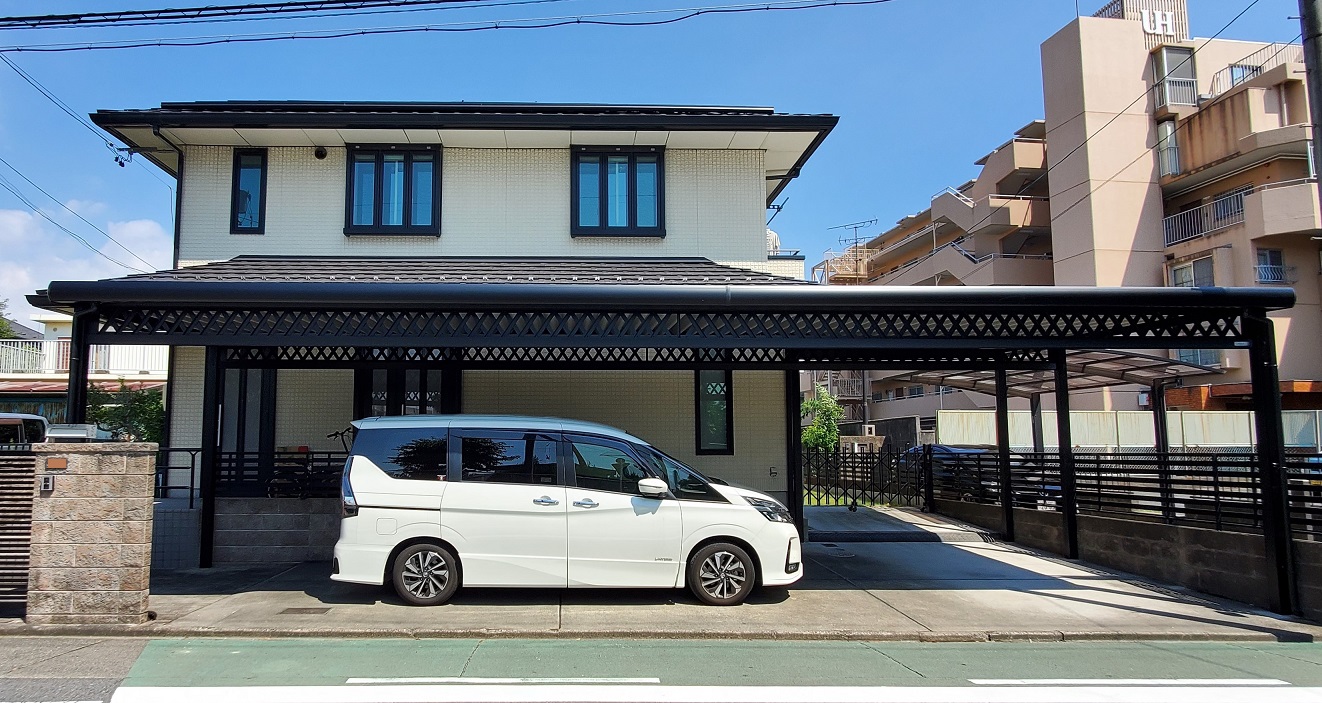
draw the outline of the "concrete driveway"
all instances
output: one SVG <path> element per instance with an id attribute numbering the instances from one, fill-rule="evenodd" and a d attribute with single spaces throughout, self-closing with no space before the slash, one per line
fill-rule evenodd
<path id="1" fill-rule="evenodd" d="M 403 605 L 385 588 L 331 582 L 328 563 L 232 567 L 153 574 L 151 605 L 159 619 L 137 630 L 153 635 L 355 636 L 709 637 L 837 639 L 981 640 L 998 639 L 1150 639 L 1311 640 L 1322 635 L 1322 628 L 1212 598 L 1168 588 L 1133 577 L 1069 562 L 992 540 L 973 527 L 907 512 L 860 509 L 861 515 L 834 508 L 809 518 L 820 541 L 806 544 L 806 577 L 790 590 L 762 590 L 739 608 L 703 607 L 685 591 L 464 589 L 445 607 L 417 608 Z"/>

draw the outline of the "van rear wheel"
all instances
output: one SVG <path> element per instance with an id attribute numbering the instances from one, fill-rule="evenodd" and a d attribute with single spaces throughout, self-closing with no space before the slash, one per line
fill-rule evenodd
<path id="1" fill-rule="evenodd" d="M 697 550 L 690 558 L 687 569 L 687 580 L 690 591 L 702 602 L 709 605 L 736 605 L 744 601 L 757 583 L 756 567 L 750 556 L 739 546 L 728 543 L 714 543 Z"/>
<path id="2" fill-rule="evenodd" d="M 457 590 L 460 580 L 457 558 L 446 548 L 438 545 L 425 543 L 410 546 L 401 551 L 395 559 L 392 569 L 392 580 L 397 594 L 409 604 L 425 606 L 442 604 L 449 600 Z"/>

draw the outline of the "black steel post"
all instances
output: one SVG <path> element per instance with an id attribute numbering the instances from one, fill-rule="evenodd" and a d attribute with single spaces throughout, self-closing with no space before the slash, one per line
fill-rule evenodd
<path id="1" fill-rule="evenodd" d="M 923 444 L 920 461 L 920 474 L 923 484 L 924 512 L 936 512 L 934 489 L 933 453 L 931 444 Z"/>
<path id="2" fill-rule="evenodd" d="M 222 386 L 224 376 L 222 364 L 222 348 L 207 346 L 205 356 L 203 379 L 203 401 L 201 427 L 200 476 L 201 499 L 199 565 L 203 569 L 213 565 L 213 556 L 216 498 L 216 467 L 218 459 L 219 427 L 221 417 L 223 397 Z"/>
<path id="3" fill-rule="evenodd" d="M 1243 320 L 1244 333 L 1250 339 L 1249 356 L 1257 444 L 1256 461 L 1262 495 L 1263 520 L 1271 610 L 1285 614 L 1297 612 L 1295 564 L 1288 509 L 1287 482 L 1284 466 L 1284 439 L 1281 402 L 1273 324 L 1262 309 L 1245 313 Z"/>
<path id="4" fill-rule="evenodd" d="M 785 370 L 784 375 L 784 393 L 786 432 L 786 502 L 801 539 L 806 539 L 806 525 L 804 515 L 804 495 L 801 436 L 802 435 L 799 388 L 799 370 Z"/>
<path id="5" fill-rule="evenodd" d="M 1043 421 L 1042 398 L 1040 393 L 1034 393 L 1030 398 L 1030 407 L 1032 430 L 1033 451 L 1038 454 L 1045 452 Z"/>
<path id="6" fill-rule="evenodd" d="M 72 324 L 68 369 L 68 383 L 66 391 L 66 422 L 72 424 L 81 424 L 86 422 L 86 418 L 90 356 L 90 336 L 95 330 L 100 318 L 94 305 L 80 305 L 75 308 Z"/>
<path id="7" fill-rule="evenodd" d="M 463 384 L 463 370 L 457 366 L 447 365 L 441 369 L 441 412 L 445 414 L 457 414 L 462 413 Z"/>
<path id="8" fill-rule="evenodd" d="M 1161 379 L 1151 383 L 1150 390 L 1154 429 L 1154 446 L 1156 453 L 1161 507 L 1164 519 L 1170 522 L 1174 517 L 1169 448 L 1169 432 L 1165 396 L 1167 379 Z"/>
<path id="9" fill-rule="evenodd" d="M 1003 534 L 1005 539 L 1012 541 L 1014 537 L 1014 503 L 1012 489 L 1010 453 L 1010 441 L 1008 407 L 1008 389 L 1007 374 L 1004 365 L 1000 363 L 995 372 L 996 394 L 996 426 L 997 436 L 999 480 L 1003 517 Z"/>
<path id="10" fill-rule="evenodd" d="M 1062 349 L 1055 349 L 1050 352 L 1050 358 L 1054 366 L 1054 377 L 1058 446 L 1061 482 L 1061 499 L 1068 559 L 1079 559 L 1077 482 L 1075 460 L 1073 455 L 1068 378 L 1068 369 L 1066 365 L 1066 352 Z"/>

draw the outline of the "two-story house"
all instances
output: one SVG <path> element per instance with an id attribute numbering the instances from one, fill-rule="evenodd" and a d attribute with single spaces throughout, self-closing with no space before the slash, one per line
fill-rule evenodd
<path id="1" fill-rule="evenodd" d="M 563 284 L 566 290 L 592 285 L 674 284 L 677 291 L 705 285 L 714 297 L 747 282 L 803 285 L 803 258 L 769 250 L 764 209 L 797 174 L 838 120 L 832 115 L 785 115 L 766 108 L 444 103 L 172 102 L 153 109 L 100 111 L 91 117 L 97 124 L 179 180 L 174 269 L 122 281 L 214 283 L 215 296 L 250 295 L 261 304 L 265 284 L 281 283 L 281 297 L 304 283 L 393 283 L 394 300 L 369 304 L 418 316 L 446 311 L 416 305 L 432 284 L 456 284 L 498 295 L 521 284 Z M 186 487 L 191 479 L 219 487 L 202 529 L 214 534 L 214 562 L 327 558 L 339 512 L 333 500 L 282 500 L 332 494 L 341 441 L 329 436 L 365 416 L 459 412 L 547 415 L 598 421 L 634 432 L 679 458 L 731 482 L 783 494 L 789 447 L 787 405 L 797 393 L 782 370 L 738 370 L 719 353 L 680 370 L 638 368 L 661 352 L 645 349 L 602 353 L 591 368 L 557 366 L 563 358 L 512 351 L 473 359 L 453 340 L 481 337 L 484 328 L 442 329 L 421 318 L 390 322 L 394 330 L 343 328 L 368 301 L 326 298 L 322 287 L 311 302 L 328 310 L 315 330 L 281 314 L 298 296 L 270 300 L 269 317 L 213 320 L 218 332 L 246 324 L 253 347 L 218 350 L 214 365 L 201 345 L 172 347 L 168 445 L 203 448 L 203 467 L 175 470 L 168 483 Z M 103 305 L 100 325 L 123 330 L 131 321 L 113 322 Z M 533 315 L 510 325 L 551 324 Z M 171 463 L 182 468 L 191 459 L 180 454 Z M 204 333 L 198 321 L 177 324 Z M 328 342 L 306 345 L 317 332 Z"/>

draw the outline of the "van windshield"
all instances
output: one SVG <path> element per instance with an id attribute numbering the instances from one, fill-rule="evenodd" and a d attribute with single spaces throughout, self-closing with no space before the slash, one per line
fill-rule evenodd
<path id="1" fill-rule="evenodd" d="M 643 453 L 652 459 L 676 497 L 682 500 L 702 500 L 718 502 L 729 502 L 711 486 L 711 481 L 697 471 L 660 451 L 650 447 L 641 447 Z"/>

